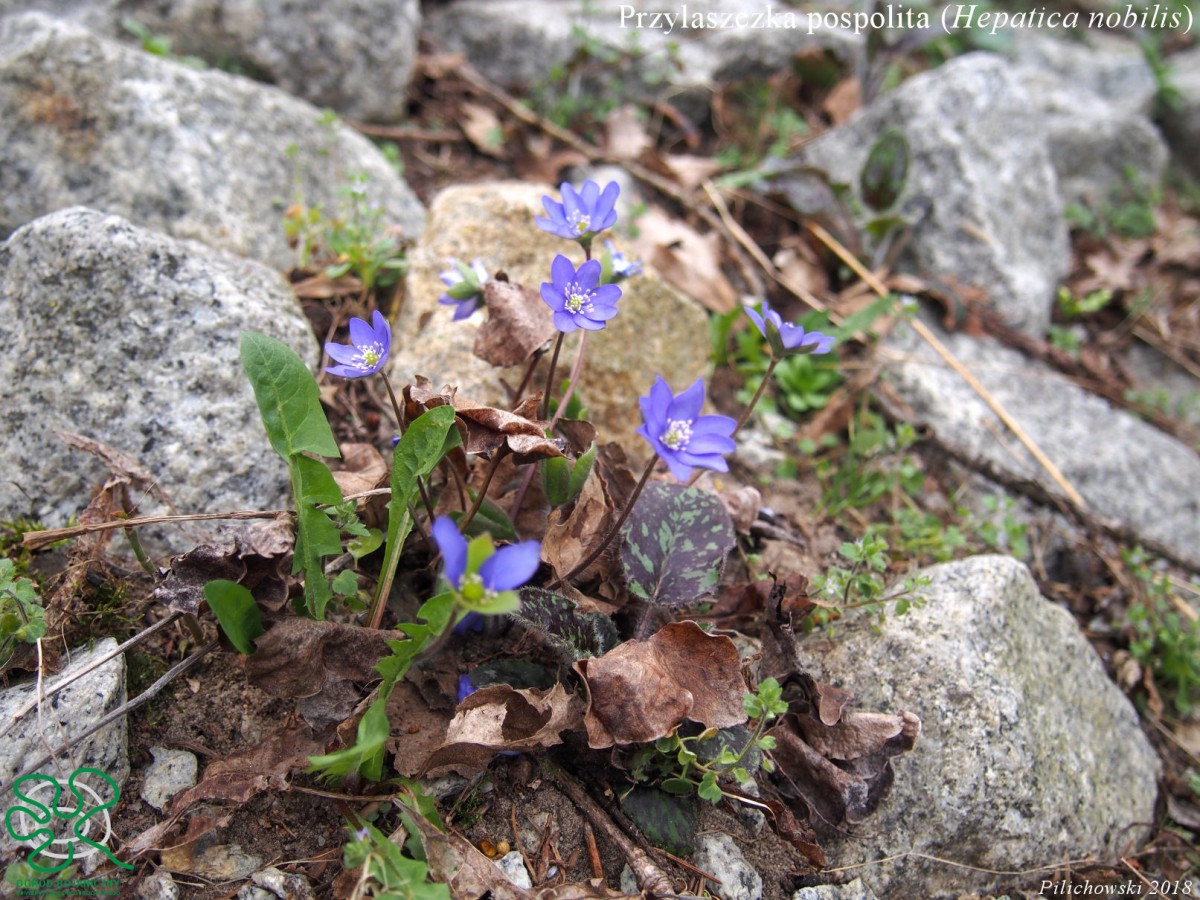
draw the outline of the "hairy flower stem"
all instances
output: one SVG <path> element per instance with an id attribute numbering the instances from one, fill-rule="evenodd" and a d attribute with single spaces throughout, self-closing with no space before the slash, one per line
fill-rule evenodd
<path id="1" fill-rule="evenodd" d="M 559 332 L 554 346 L 549 367 L 544 395 L 540 414 L 540 418 L 545 419 L 549 417 L 549 407 L 553 385 L 553 380 L 565 334 L 564 332 Z"/>
<path id="2" fill-rule="evenodd" d="M 550 425 L 551 433 L 557 424 L 563 416 L 576 387 L 583 364 L 588 332 L 583 330 L 575 359 L 571 369 L 567 388 L 560 402 Z"/>
<path id="3" fill-rule="evenodd" d="M 396 418 L 398 432 L 403 436 L 403 417 L 401 408 L 388 375 L 381 371 L 381 375 L 391 401 Z M 435 511 L 422 478 L 418 476 L 416 481 L 422 500 L 431 522 L 435 517 Z M 413 513 L 413 520 L 424 539 L 428 542 L 428 537 Z"/>
<path id="4" fill-rule="evenodd" d="M 484 482 L 477 492 L 472 506 L 464 515 L 459 523 L 459 532 L 465 534 L 467 528 L 481 507 L 494 476 L 504 455 L 502 449 L 497 449 L 494 454 L 486 474 Z"/>
<path id="5" fill-rule="evenodd" d="M 544 350 L 538 349 L 533 355 L 519 385 L 510 397 L 510 402 L 517 403 L 522 397 L 531 380 L 538 363 L 544 354 Z"/>
<path id="6" fill-rule="evenodd" d="M 771 361 L 754 395 L 739 419 L 733 432 L 731 437 L 735 436 L 747 422 L 751 414 L 761 397 L 779 361 L 777 357 L 772 356 Z"/>
<path id="7" fill-rule="evenodd" d="M 649 461 L 622 514 L 600 543 L 586 558 L 583 562 L 577 565 L 565 575 L 560 577 L 548 586 L 547 590 L 552 590 L 565 582 L 587 570 L 601 555 L 624 525 L 655 468 L 658 459 L 655 455 Z"/>

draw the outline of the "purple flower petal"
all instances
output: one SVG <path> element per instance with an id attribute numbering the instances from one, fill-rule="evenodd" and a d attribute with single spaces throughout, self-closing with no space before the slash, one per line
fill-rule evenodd
<path id="1" fill-rule="evenodd" d="M 704 400 L 704 383 L 702 377 L 676 397 L 668 407 L 666 416 L 667 420 L 695 420 L 700 414 Z"/>
<path id="2" fill-rule="evenodd" d="M 435 520 L 432 529 L 434 539 L 444 559 L 444 574 L 448 582 L 456 589 L 461 585 L 466 568 L 468 543 L 460 533 L 455 523 L 449 517 L 441 516 Z"/>
<path id="3" fill-rule="evenodd" d="M 355 363 L 360 357 L 360 352 L 356 347 L 332 342 L 325 343 L 325 351 L 329 357 L 336 362 L 349 365 Z"/>
<path id="4" fill-rule="evenodd" d="M 577 322 L 576 317 L 569 313 L 560 311 L 555 311 L 553 315 L 553 323 L 556 329 L 564 334 L 573 332 L 580 327 Z"/>
<path id="5" fill-rule="evenodd" d="M 487 589 L 495 591 L 513 590 L 526 584 L 536 572 L 540 564 L 540 544 L 536 541 L 526 541 L 499 549 L 481 565 L 479 572 L 481 580 Z"/>

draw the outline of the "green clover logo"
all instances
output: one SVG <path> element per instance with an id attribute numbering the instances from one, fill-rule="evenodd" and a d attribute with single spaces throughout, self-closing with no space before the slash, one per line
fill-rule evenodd
<path id="1" fill-rule="evenodd" d="M 111 835 L 111 822 L 107 811 L 119 802 L 120 789 L 112 778 L 100 770 L 85 767 L 74 770 L 65 786 L 75 800 L 73 805 L 61 803 L 64 786 L 55 777 L 39 773 L 23 776 L 15 781 L 13 791 L 22 803 L 10 807 L 5 814 L 5 827 L 10 837 L 21 843 L 35 843 L 27 862 L 32 868 L 44 874 L 57 874 L 74 862 L 100 852 L 118 867 L 131 870 L 135 867 L 117 859 L 105 844 Z M 87 774 L 109 785 L 111 799 L 107 801 L 83 779 Z M 52 826 L 56 819 L 71 826 L 69 836 L 59 837 Z M 76 846 L 81 843 L 88 848 L 77 853 Z M 98 838 L 93 835 L 102 829 Z M 38 861 L 44 857 L 47 864 Z"/>

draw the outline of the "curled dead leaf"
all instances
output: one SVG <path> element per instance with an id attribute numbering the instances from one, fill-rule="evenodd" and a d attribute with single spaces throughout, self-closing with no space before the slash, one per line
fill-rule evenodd
<path id="1" fill-rule="evenodd" d="M 394 632 L 370 629 L 332 622 L 290 617 L 276 623 L 256 641 L 256 651 L 245 659 L 245 669 L 248 679 L 258 687 L 275 697 L 311 697 L 321 692 L 327 684 L 346 680 L 368 682 L 378 678 L 373 666 L 389 652 L 386 640 L 395 637 Z"/>
<path id="2" fill-rule="evenodd" d="M 477 333 L 474 348 L 475 355 L 494 366 L 509 367 L 525 363 L 556 334 L 552 311 L 536 292 L 520 284 L 492 280 L 484 286 L 483 297 L 488 309 L 488 317 Z"/>
<path id="3" fill-rule="evenodd" d="M 423 768 L 434 773 L 447 769 L 472 774 L 485 768 L 498 752 L 520 752 L 543 749 L 561 743 L 560 732 L 579 729 L 582 718 L 582 702 L 577 695 L 568 693 L 560 683 L 546 691 L 531 689 L 519 690 L 505 684 L 497 684 L 476 691 L 462 701 L 447 730 L 445 742 L 430 755 Z"/>
<path id="4" fill-rule="evenodd" d="M 707 635 L 695 622 L 670 623 L 646 641 L 628 641 L 599 658 L 580 660 L 574 668 L 588 685 L 589 700 L 584 720 L 590 747 L 598 750 L 618 744 L 644 743 L 671 734 L 685 718 L 710 727 L 725 728 L 747 721 L 742 700 L 746 689 L 735 644 L 728 637 Z"/>
<path id="5" fill-rule="evenodd" d="M 511 412 L 480 404 L 459 394 L 455 387 L 445 386 L 435 392 L 430 381 L 422 376 L 417 376 L 416 383 L 406 386 L 403 391 L 406 417 L 411 421 L 429 409 L 446 404 L 453 405 L 457 414 L 457 422 L 463 441 L 462 449 L 469 454 L 491 454 L 502 450 L 513 454 L 516 462 L 524 464 L 540 459 L 564 455 L 558 442 L 544 436 L 549 423 L 527 417 L 533 415 L 534 399 L 529 397 Z"/>

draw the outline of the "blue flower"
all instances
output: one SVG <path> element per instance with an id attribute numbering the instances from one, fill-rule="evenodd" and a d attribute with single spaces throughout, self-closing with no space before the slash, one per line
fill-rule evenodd
<path id="1" fill-rule="evenodd" d="M 528 541 L 495 549 L 490 535 L 481 535 L 468 543 L 450 518 L 443 516 L 436 518 L 431 531 L 444 560 L 444 577 L 463 605 L 474 611 L 490 614 L 512 611 L 519 606 L 519 598 L 513 592 L 531 579 L 540 565 L 540 544 L 536 541 Z"/>
<path id="2" fill-rule="evenodd" d="M 647 396 L 639 399 L 645 423 L 636 432 L 649 442 L 657 455 L 665 461 L 673 475 L 681 481 L 689 480 L 694 466 L 721 472 L 729 471 L 724 455 L 737 449 L 732 437 L 737 425 L 734 419 L 721 415 L 700 415 L 704 399 L 704 380 L 700 379 L 676 397 L 664 379 L 659 375 Z"/>
<path id="3" fill-rule="evenodd" d="M 560 332 L 569 333 L 579 328 L 595 331 L 603 329 L 607 321 L 618 313 L 617 303 L 622 294 L 621 289 L 613 284 L 600 285 L 601 265 L 599 260 L 588 260 L 576 269 L 567 257 L 558 254 L 551 265 L 551 282 L 541 284 L 541 297 L 553 311 L 553 323 Z"/>
<path id="4" fill-rule="evenodd" d="M 337 365 L 325 367 L 325 371 L 338 376 L 349 378 L 360 378 L 372 375 L 381 370 L 386 361 L 391 346 L 391 329 L 385 317 L 378 311 L 373 311 L 371 325 L 359 318 L 352 318 L 349 324 L 350 346 L 327 341 L 325 351 Z"/>
<path id="5" fill-rule="evenodd" d="M 623 252 L 615 250 L 611 240 L 605 240 L 606 251 L 602 259 L 602 264 L 608 276 L 604 281 L 615 284 L 621 281 L 641 273 L 643 265 L 641 261 L 632 260 Z"/>
<path id="6" fill-rule="evenodd" d="M 817 331 L 806 332 L 803 327 L 783 322 L 778 312 L 771 310 L 768 303 L 764 302 L 761 315 L 749 306 L 743 308 L 771 347 L 773 356 L 780 357 L 804 354 L 824 354 L 830 352 L 836 339 Z"/>
<path id="7" fill-rule="evenodd" d="M 467 673 L 459 676 L 457 688 L 457 703 L 461 704 L 465 699 L 477 690 Z"/>
<path id="8" fill-rule="evenodd" d="M 454 316 L 455 321 L 467 318 L 474 313 L 482 301 L 483 286 L 489 281 L 489 275 L 481 260 L 476 258 L 469 268 L 454 258 L 448 261 L 452 267 L 440 273 L 439 277 L 449 290 L 437 299 L 440 304 L 457 306 Z"/>
<path id="9" fill-rule="evenodd" d="M 545 195 L 542 201 L 548 217 L 536 217 L 536 223 L 540 229 L 563 238 L 578 241 L 585 246 L 589 245 L 595 235 L 613 226 L 618 218 L 614 208 L 620 189 L 617 182 L 609 182 L 602 192 L 597 183 L 589 179 L 585 181 L 578 193 L 568 182 L 561 185 L 562 203 L 557 202 Z"/>

